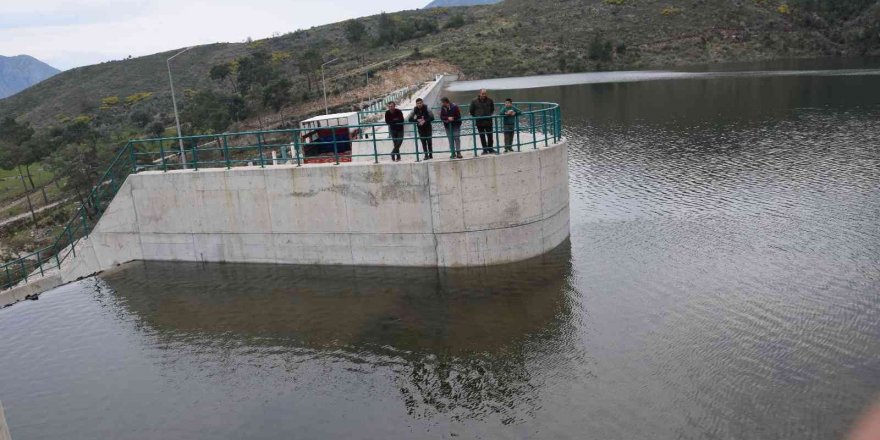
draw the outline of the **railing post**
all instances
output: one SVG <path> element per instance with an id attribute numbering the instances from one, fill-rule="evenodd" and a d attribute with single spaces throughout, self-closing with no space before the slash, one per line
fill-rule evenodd
<path id="1" fill-rule="evenodd" d="M 229 156 L 228 145 L 228 141 L 227 139 L 228 137 L 225 133 L 223 136 L 223 143 L 224 159 L 227 169 L 231 169 L 231 164 Z"/>
<path id="2" fill-rule="evenodd" d="M 80 210 L 82 223 L 84 232 L 84 236 L 88 237 L 89 233 L 88 225 L 86 217 L 86 211 L 84 206 L 81 206 Z"/>
<path id="3" fill-rule="evenodd" d="M 537 149 L 536 129 L 535 124 L 536 126 L 535 119 L 535 114 L 533 113 L 529 113 L 530 119 L 530 123 L 533 149 Z"/>
<path id="4" fill-rule="evenodd" d="M 301 158 L 299 142 L 300 140 L 299 132 L 294 132 L 293 135 L 293 143 L 294 153 L 296 158 L 296 162 L 298 167 L 302 165 Z"/>
<path id="5" fill-rule="evenodd" d="M 371 125 L 372 135 L 371 134 L 373 148 L 374 158 L 374 163 L 377 164 L 379 163 L 377 146 L 376 142 L 375 129 L 375 125 Z"/>
<path id="6" fill-rule="evenodd" d="M 42 261 L 40 254 L 41 250 L 38 250 L 36 253 L 37 257 L 38 265 L 40 272 L 41 276 L 44 276 L 44 271 L 42 265 L 43 264 Z"/>
<path id="7" fill-rule="evenodd" d="M 135 151 L 133 144 L 132 145 L 130 141 L 127 145 L 128 145 L 131 163 L 132 163 L 132 173 L 136 173 L 137 171 L 137 165 Z"/>
<path id="8" fill-rule="evenodd" d="M 549 138 L 547 128 L 547 118 L 548 112 L 545 108 L 540 115 L 542 115 L 543 133 L 546 148 L 549 144 Z"/>
<path id="9" fill-rule="evenodd" d="M 68 237 L 68 241 L 71 248 L 72 253 L 73 257 L 76 257 L 75 246 L 73 242 L 72 232 L 69 226 L 66 229 Z"/>
<path id="10" fill-rule="evenodd" d="M 501 130 L 499 128 L 503 129 L 503 118 L 497 116 L 493 116 L 493 131 L 492 135 L 495 139 L 495 154 L 501 154 L 501 148 L 503 148 L 501 144 L 501 140 L 499 136 Z"/>
<path id="11" fill-rule="evenodd" d="M 281 145 L 279 149 L 281 156 L 281 163 L 284 164 L 288 164 L 290 158 L 288 149 L 287 147 L 286 149 L 284 145 Z"/>
<path id="12" fill-rule="evenodd" d="M 260 167 L 263 168 L 265 167 L 264 162 L 263 146 L 262 133 L 258 133 L 257 136 L 258 143 L 258 147 L 260 163 Z"/>
<path id="13" fill-rule="evenodd" d="M 24 258 L 20 258 L 22 259 L 19 259 L 22 276 L 24 280 L 25 283 L 27 283 L 28 279 L 26 267 Z"/>
<path id="14" fill-rule="evenodd" d="M 419 144 L 420 140 L 420 135 L 418 131 L 418 123 L 413 123 L 414 135 L 414 139 L 416 162 L 420 162 Z"/>
<path id="15" fill-rule="evenodd" d="M 470 119 L 471 123 L 472 138 L 473 146 L 473 151 L 474 157 L 477 157 L 477 131 L 476 120 L 472 118 Z"/>
<path id="16" fill-rule="evenodd" d="M 338 151 L 337 136 L 337 132 L 336 128 L 331 128 L 333 137 L 332 137 L 334 153 L 335 160 L 335 164 L 339 166 L 339 156 Z"/>
<path id="17" fill-rule="evenodd" d="M 520 123 L 520 116 L 516 114 L 515 119 L 515 130 L 516 134 L 517 152 L 521 152 L 521 145 L 520 128 L 521 130 Z"/>
<path id="18" fill-rule="evenodd" d="M 199 170 L 198 149 L 198 141 L 194 141 L 192 148 L 192 164 L 194 172 Z"/>
<path id="19" fill-rule="evenodd" d="M 13 286 L 11 276 L 9 270 L 9 264 L 4 265 L 7 279 L 7 287 L 11 288 Z"/>
<path id="20" fill-rule="evenodd" d="M 164 151 L 163 141 L 159 140 L 158 142 L 160 147 L 160 156 L 163 172 L 167 172 L 167 168 Z"/>
<path id="21" fill-rule="evenodd" d="M 557 118 L 557 141 L 561 141 L 562 137 L 562 121 L 561 108 L 558 104 L 556 108 Z"/>

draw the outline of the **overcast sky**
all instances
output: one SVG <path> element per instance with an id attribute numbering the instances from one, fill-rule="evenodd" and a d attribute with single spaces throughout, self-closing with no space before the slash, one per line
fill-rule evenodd
<path id="1" fill-rule="evenodd" d="M 430 0 L 404 1 L 378 0 L 98 0 L 0 0 L 0 55 L 10 56 L 24 54 L 33 56 L 57 68 L 64 69 L 132 56 L 141 56 L 191 45 L 219 42 L 242 42 L 248 37 L 256 39 L 356 17 L 420 7 Z"/>

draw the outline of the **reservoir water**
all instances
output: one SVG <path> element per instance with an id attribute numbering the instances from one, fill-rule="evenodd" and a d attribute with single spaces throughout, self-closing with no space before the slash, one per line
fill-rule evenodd
<path id="1" fill-rule="evenodd" d="M 542 78 L 542 88 L 527 79 L 455 84 L 454 99 L 468 102 L 474 88 L 489 87 L 494 98 L 560 102 L 570 146 L 571 239 L 544 257 L 512 265 L 464 270 L 134 263 L 101 276 L 77 282 L 0 311 L 0 395 L 14 439 L 225 439 L 334 438 L 823 439 L 842 438 L 861 411 L 880 394 L 880 75 L 879 64 L 866 61 L 857 66 L 793 65 L 738 66 L 742 73 L 633 78 L 643 73 L 604 73 L 571 78 Z"/>

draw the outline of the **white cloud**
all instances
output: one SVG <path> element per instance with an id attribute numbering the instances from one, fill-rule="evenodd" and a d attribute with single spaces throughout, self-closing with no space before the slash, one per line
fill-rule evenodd
<path id="1" fill-rule="evenodd" d="M 183 2 L 171 0 L 144 1 L 140 0 L 113 1 L 107 0 L 39 0 L 28 2 L 17 2 L 9 7 L 5 3 L 13 0 L 1 0 L 3 15 L 9 14 L 29 17 L 34 22 L 16 23 L 14 27 L 0 26 L 0 55 L 29 54 L 62 69 L 131 56 L 140 56 L 197 44 L 243 41 L 246 37 L 265 38 L 271 35 L 381 12 L 401 9 L 401 2 L 386 0 L 363 1 L 351 0 L 320 1 L 314 0 L 291 1 L 273 0 L 207 0 Z M 58 17 L 75 17 L 68 23 L 58 24 Z M 100 20 L 89 19 L 100 16 Z"/>

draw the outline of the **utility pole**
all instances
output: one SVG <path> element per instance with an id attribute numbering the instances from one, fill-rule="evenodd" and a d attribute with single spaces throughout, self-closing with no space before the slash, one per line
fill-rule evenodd
<path id="1" fill-rule="evenodd" d="M 338 61 L 338 57 L 333 59 L 321 65 L 322 81 L 323 94 L 325 107 L 325 115 L 329 113 L 329 109 L 327 101 L 327 96 L 325 78 L 324 67 L 334 62 Z"/>
<path id="2" fill-rule="evenodd" d="M 170 63 L 172 59 L 191 49 L 192 46 L 184 49 L 167 59 L 166 62 L 168 73 L 173 105 L 179 144 L 180 161 L 184 170 L 187 168 L 182 138 L 182 133 L 179 118 L 173 81 L 172 76 Z"/>

